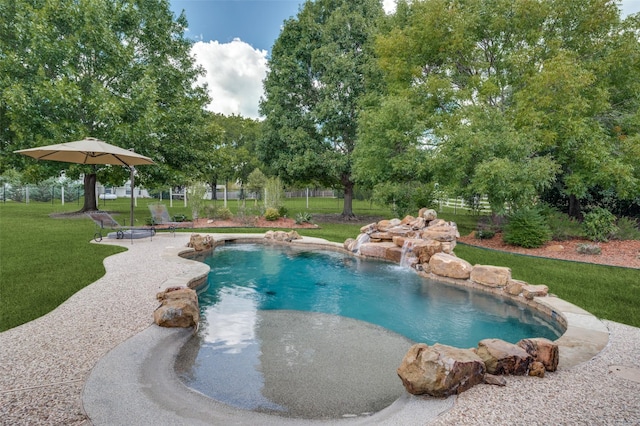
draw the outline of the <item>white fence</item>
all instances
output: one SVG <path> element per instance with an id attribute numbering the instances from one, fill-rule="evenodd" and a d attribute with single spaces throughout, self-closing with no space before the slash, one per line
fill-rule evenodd
<path id="1" fill-rule="evenodd" d="M 477 208 L 475 209 L 465 201 L 463 197 L 447 198 L 443 198 L 439 200 L 439 208 L 441 211 L 443 207 L 453 208 L 455 213 L 457 209 L 466 209 L 468 212 L 473 210 L 482 213 L 491 213 L 491 208 L 489 204 L 486 195 L 478 199 L 476 203 Z"/>

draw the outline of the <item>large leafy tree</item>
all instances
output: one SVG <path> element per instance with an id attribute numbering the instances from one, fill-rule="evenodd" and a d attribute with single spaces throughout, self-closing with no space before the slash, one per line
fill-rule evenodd
<path id="1" fill-rule="evenodd" d="M 25 170 L 34 180 L 58 173 L 62 168 L 85 174 L 85 210 L 96 209 L 94 192 L 96 172 L 104 182 L 126 179 L 127 171 L 117 167 L 105 167 L 98 169 L 75 168 L 63 163 L 45 162 L 34 163 L 11 153 L 17 149 L 81 139 L 88 136 L 96 137 L 153 158 L 159 165 L 138 168 L 138 177 L 144 184 L 179 182 L 193 172 L 192 168 L 203 149 L 204 136 L 201 130 L 202 109 L 208 100 L 204 89 L 193 85 L 200 72 L 189 53 L 191 43 L 183 37 L 187 24 L 183 15 L 175 19 L 166 0 L 6 0 L 0 6 L 1 21 L 0 54 L 0 171 L 12 167 Z"/>
<path id="2" fill-rule="evenodd" d="M 265 95 L 260 107 L 265 118 L 262 138 L 258 148 L 261 159 L 287 181 L 316 182 L 345 190 L 343 216 L 353 216 L 352 204 L 354 184 L 352 173 L 352 154 L 358 143 L 358 120 L 366 94 L 379 90 L 380 76 L 372 49 L 377 23 L 384 13 L 379 0 L 318 0 L 306 2 L 296 17 L 285 22 L 282 32 L 274 45 L 266 79 L 264 83 Z"/>
<path id="3" fill-rule="evenodd" d="M 572 213 L 578 216 L 581 200 L 598 188 L 612 189 L 621 197 L 632 197 L 640 191 L 640 158 L 637 151 L 638 131 L 637 121 L 639 94 L 638 88 L 640 49 L 637 16 L 621 21 L 616 3 L 604 0 L 569 0 L 561 2 L 546 0 L 425 0 L 399 3 L 397 13 L 388 19 L 385 34 L 377 40 L 377 50 L 391 96 L 417 108 L 412 113 L 419 121 L 386 121 L 386 126 L 399 134 L 415 133 L 418 122 L 431 145 L 428 149 L 436 179 L 458 195 L 488 194 L 492 205 L 498 210 L 507 203 L 517 207 L 529 203 L 554 188 L 564 196 Z M 403 159 L 409 142 L 403 142 L 403 150 L 396 150 Z M 372 153 L 381 144 L 370 138 Z M 382 101 L 374 112 L 385 107 Z"/>

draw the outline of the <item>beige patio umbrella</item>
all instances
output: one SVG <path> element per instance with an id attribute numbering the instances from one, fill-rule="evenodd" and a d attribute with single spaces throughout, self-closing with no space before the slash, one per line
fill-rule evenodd
<path id="1" fill-rule="evenodd" d="M 83 140 L 14 151 L 40 160 L 48 160 L 84 164 L 103 165 L 107 164 L 114 165 L 120 165 L 128 167 L 146 164 L 155 164 L 150 158 L 143 156 L 132 151 L 121 148 L 95 138 L 88 137 Z"/>
<path id="2" fill-rule="evenodd" d="M 149 164 L 154 164 L 153 160 L 149 158 L 129 150 L 124 149 L 92 137 L 88 137 L 83 140 L 20 150 L 13 152 L 32 157 L 38 160 L 48 160 L 81 164 L 98 165 L 119 165 L 129 167 L 131 172 L 131 211 L 130 213 L 131 225 L 133 225 L 134 190 L 134 179 L 133 166 Z"/>

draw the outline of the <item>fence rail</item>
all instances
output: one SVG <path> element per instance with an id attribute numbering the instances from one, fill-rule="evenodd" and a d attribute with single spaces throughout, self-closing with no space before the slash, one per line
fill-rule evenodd
<path id="1" fill-rule="evenodd" d="M 439 207 L 440 211 L 444 207 L 454 208 L 454 212 L 457 209 L 465 209 L 469 211 L 477 211 L 483 213 L 491 213 L 491 208 L 488 201 L 487 197 L 485 196 L 479 198 L 475 204 L 476 208 L 465 201 L 463 197 L 447 198 L 443 198 L 438 200 Z"/>

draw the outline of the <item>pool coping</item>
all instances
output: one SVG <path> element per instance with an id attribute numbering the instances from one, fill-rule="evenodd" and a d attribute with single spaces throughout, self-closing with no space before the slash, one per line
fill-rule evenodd
<path id="1" fill-rule="evenodd" d="M 146 423 L 153 421 L 163 424 L 184 424 L 188 417 L 188 424 L 215 424 L 220 422 L 274 424 L 365 424 L 377 422 L 391 422 L 396 424 L 425 423 L 454 406 L 455 397 L 441 398 L 421 397 L 405 394 L 390 406 L 370 416 L 354 418 L 327 420 L 301 420 L 237 409 L 215 401 L 188 388 L 178 380 L 172 366 L 179 350 L 190 336 L 193 331 L 181 329 L 165 329 L 152 325 L 119 345 L 98 361 L 87 380 L 82 395 L 83 407 L 94 424 L 127 423 L 133 419 Z M 536 297 L 526 305 L 564 321 L 567 328 L 564 334 L 556 341 L 560 348 L 560 369 L 568 369 L 594 358 L 608 343 L 609 333 L 605 324 L 583 309 L 554 296 Z M 162 255 L 163 260 L 180 263 L 180 273 L 170 277 L 163 283 L 163 287 L 182 286 L 197 287 L 205 281 L 209 271 L 208 265 L 188 258 L 199 253 L 193 249 L 185 247 L 164 248 Z M 287 243 L 265 240 L 264 234 L 208 234 L 215 240 L 215 246 L 231 242 L 279 244 L 337 251 L 353 255 L 340 244 L 313 237 L 307 237 Z"/>
<path id="2" fill-rule="evenodd" d="M 423 276 L 437 281 L 469 288 L 503 297 L 541 312 L 551 319 L 556 321 L 566 328 L 562 336 L 555 341 L 559 346 L 560 357 L 558 369 L 570 368 L 587 361 L 594 357 L 609 343 L 609 332 L 605 324 L 587 311 L 552 294 L 542 297 L 535 297 L 531 300 L 508 294 L 497 288 L 489 287 L 474 283 L 469 280 L 456 279 L 429 274 Z M 285 246 L 297 246 L 336 251 L 357 257 L 361 257 L 345 249 L 343 244 L 328 241 L 324 239 L 312 237 L 306 237 L 288 242 L 281 242 L 265 239 L 263 234 L 208 234 L 214 239 L 214 247 L 229 242 L 259 243 L 266 244 L 277 244 Z M 188 260 L 189 255 L 197 254 L 196 250 L 189 248 L 185 248 L 176 252 L 166 254 L 170 256 L 179 256 Z M 185 285 L 195 288 L 205 279 L 208 272 L 207 266 L 207 273 L 194 275 L 198 277 L 194 281 L 175 285 Z"/>

